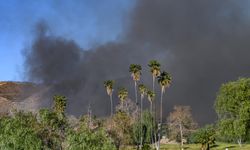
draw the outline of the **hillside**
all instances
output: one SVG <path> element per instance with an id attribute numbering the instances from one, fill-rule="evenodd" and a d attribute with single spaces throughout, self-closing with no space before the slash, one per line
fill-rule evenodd
<path id="1" fill-rule="evenodd" d="M 36 86 L 34 84 L 26 82 L 0 82 L 0 97 L 6 98 L 8 100 L 12 101 L 16 101 L 24 99 L 28 96 L 29 96 L 31 91 L 35 90 Z"/>
<path id="2" fill-rule="evenodd" d="M 3 81 L 5 82 L 0 82 L 0 113 L 4 113 L 11 109 L 11 108 L 27 110 L 33 110 L 39 107 L 39 102 L 43 94 L 46 89 L 44 89 L 40 86 L 32 83 L 26 82 L 7 82 Z"/>
<path id="3" fill-rule="evenodd" d="M 7 112 L 13 105 L 12 105 L 11 101 L 8 100 L 8 99 L 1 97 L 0 98 L 0 114 Z"/>

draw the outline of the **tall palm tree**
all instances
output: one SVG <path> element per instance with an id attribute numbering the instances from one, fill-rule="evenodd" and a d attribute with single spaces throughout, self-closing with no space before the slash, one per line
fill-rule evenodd
<path id="1" fill-rule="evenodd" d="M 140 92 L 141 102 L 140 101 L 141 105 L 141 108 L 140 108 L 142 112 L 143 108 L 143 104 L 142 106 L 143 102 L 143 99 L 144 97 L 147 93 L 147 89 L 145 85 L 141 84 L 139 86 L 138 84 L 139 92 Z"/>
<path id="2" fill-rule="evenodd" d="M 150 103 L 150 110 L 152 116 L 153 114 L 153 106 L 152 108 L 153 101 L 155 97 L 155 93 L 152 91 L 148 90 L 147 93 L 147 97 Z"/>
<path id="3" fill-rule="evenodd" d="M 136 64 L 131 64 L 129 68 L 129 72 L 131 73 L 131 76 L 134 82 L 135 95 L 136 105 L 138 105 L 137 94 L 137 83 L 140 79 L 141 75 L 141 71 L 142 69 L 140 65 Z"/>
<path id="4" fill-rule="evenodd" d="M 152 85 L 153 93 L 155 93 L 155 80 L 160 74 L 160 67 L 161 67 L 160 63 L 156 60 L 151 60 L 148 65 L 150 67 L 150 71 L 152 75 Z M 153 117 L 154 123 L 156 119 L 156 100 L 154 103 L 154 109 L 155 113 Z M 156 140 L 156 135 L 154 136 L 155 138 L 155 142 Z M 153 112 L 153 107 L 152 110 Z"/>
<path id="5" fill-rule="evenodd" d="M 150 67 L 150 71 L 152 74 L 152 79 L 153 83 L 152 88 L 153 86 L 153 92 L 155 92 L 155 78 L 159 76 L 160 74 L 160 66 L 161 66 L 159 62 L 155 60 L 151 60 L 148 65 Z"/>
<path id="6" fill-rule="evenodd" d="M 160 110 L 160 123 L 162 123 L 162 108 L 163 94 L 165 93 L 165 89 L 170 86 L 171 80 L 172 80 L 170 74 L 164 71 L 159 75 L 161 76 L 158 76 L 158 83 L 160 84 L 161 88 L 161 100 L 160 107 L 161 105 Z"/>
<path id="7" fill-rule="evenodd" d="M 140 65 L 136 64 L 131 64 L 129 68 L 129 72 L 131 73 L 131 76 L 134 82 L 135 97 L 136 105 L 136 113 L 138 116 L 137 116 L 139 119 L 138 107 L 137 91 L 137 82 L 140 80 L 141 72 L 142 69 Z M 137 145 L 138 148 L 139 144 L 139 142 Z"/>
<path id="8" fill-rule="evenodd" d="M 111 118 L 113 115 L 113 103 L 112 96 L 114 89 L 113 90 L 114 81 L 112 80 L 106 80 L 108 81 L 104 81 L 104 87 L 106 88 L 107 94 L 108 94 L 110 98 L 111 108 L 111 113 L 110 111 L 111 114 Z"/>
<path id="9" fill-rule="evenodd" d="M 128 91 L 124 88 L 119 88 L 118 93 L 118 98 L 119 98 L 121 102 L 122 108 L 123 110 L 123 105 L 125 100 L 127 99 L 128 95 Z"/>
<path id="10" fill-rule="evenodd" d="M 150 112 L 152 117 L 153 117 L 153 102 L 155 97 L 155 93 L 153 91 L 149 90 L 147 90 L 147 97 L 150 103 Z M 152 118 L 152 121 L 151 126 L 152 124 L 151 133 L 151 140 L 152 144 L 155 143 L 153 142 L 157 140 L 153 138 L 155 137 L 154 134 L 154 119 Z"/>
<path id="11" fill-rule="evenodd" d="M 139 85 L 138 86 L 139 90 L 141 99 L 140 104 L 141 104 L 140 107 L 140 111 L 141 109 L 140 114 L 140 133 L 141 137 L 140 144 L 140 149 L 142 149 L 142 141 L 143 137 L 142 132 L 143 134 L 142 127 L 142 118 L 143 104 L 143 99 L 147 92 L 147 89 L 145 85 L 141 84 Z"/>
<path id="12" fill-rule="evenodd" d="M 170 86 L 171 80 L 172 80 L 170 74 L 164 71 L 159 75 L 161 76 L 158 76 L 158 83 L 160 84 L 161 88 L 161 94 L 160 109 L 160 121 L 159 128 L 160 132 L 158 134 L 158 140 L 159 138 L 158 145 L 159 149 L 160 147 L 160 139 L 162 120 L 162 108 L 163 94 L 165 93 L 165 89 Z"/>

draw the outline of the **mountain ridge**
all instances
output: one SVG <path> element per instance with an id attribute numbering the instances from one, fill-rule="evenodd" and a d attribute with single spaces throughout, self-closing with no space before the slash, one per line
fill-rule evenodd
<path id="1" fill-rule="evenodd" d="M 12 109 L 28 111 L 35 111 L 43 105 L 43 106 L 49 102 L 45 100 L 43 104 L 41 100 L 45 92 L 46 93 L 47 92 L 49 88 L 44 88 L 43 86 L 33 83 L 29 82 L 1 81 L 0 82 L 0 113 L 7 113 Z"/>

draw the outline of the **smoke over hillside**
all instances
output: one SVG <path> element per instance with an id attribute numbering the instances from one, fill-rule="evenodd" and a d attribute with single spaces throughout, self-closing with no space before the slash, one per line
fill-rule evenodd
<path id="1" fill-rule="evenodd" d="M 86 111 L 90 102 L 96 115 L 107 115 L 109 112 L 109 102 L 103 86 L 103 81 L 109 79 L 113 79 L 117 81 L 116 86 L 124 86 L 130 89 L 130 97 L 134 98 L 132 83 L 128 70 L 129 64 L 134 63 L 142 64 L 144 70 L 142 80 L 151 88 L 151 82 L 150 73 L 148 73 L 147 62 L 152 59 L 156 59 L 160 61 L 163 69 L 169 71 L 173 78 L 173 81 L 164 98 L 164 113 L 166 114 L 172 109 L 173 105 L 190 105 L 197 120 L 202 123 L 210 122 L 215 120 L 215 114 L 213 109 L 213 105 L 217 91 L 221 83 L 236 79 L 240 76 L 250 76 L 250 42 L 249 13 L 247 12 L 249 4 L 245 1 L 241 0 L 235 1 L 231 0 L 225 1 L 211 0 L 207 1 L 191 0 L 187 1 L 179 0 L 170 1 L 162 0 L 137 0 L 137 3 L 129 17 L 126 28 L 124 29 L 122 37 L 119 41 L 107 43 L 88 50 L 84 50 L 78 46 L 76 42 L 65 37 L 56 37 L 49 33 L 49 28 L 43 23 L 38 24 L 35 38 L 30 48 L 26 48 L 25 53 L 25 62 L 26 74 L 29 80 L 39 82 L 51 87 L 51 94 L 60 93 L 69 97 L 69 112 L 75 114 L 80 114 Z"/>

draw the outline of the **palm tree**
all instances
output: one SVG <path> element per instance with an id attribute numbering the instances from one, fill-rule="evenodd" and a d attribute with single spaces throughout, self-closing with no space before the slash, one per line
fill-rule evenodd
<path id="1" fill-rule="evenodd" d="M 140 111 L 141 109 L 140 114 L 140 128 L 141 126 L 140 134 L 141 132 L 140 136 L 141 134 L 140 147 L 141 150 L 142 146 L 142 138 L 143 140 L 142 134 L 143 130 L 142 132 L 142 118 L 143 104 L 143 99 L 147 92 L 147 89 L 145 85 L 142 84 L 138 85 L 138 86 L 141 98 L 141 100 L 140 105 L 141 103 L 140 107 Z"/>
<path id="2" fill-rule="evenodd" d="M 63 119 L 65 116 L 65 112 L 66 108 L 67 98 L 65 96 L 59 95 L 55 95 L 53 98 L 54 103 L 54 107 L 53 108 L 56 113 L 59 117 L 61 119 Z"/>
<path id="3" fill-rule="evenodd" d="M 159 126 L 160 124 L 160 128 L 159 130 L 161 131 L 162 119 L 162 107 L 163 95 L 165 92 L 165 88 L 166 90 L 167 86 L 168 88 L 171 82 L 171 78 L 170 74 L 164 71 L 159 75 L 161 76 L 158 76 L 158 83 L 160 84 L 161 88 L 161 94 L 160 109 L 160 122 Z M 158 135 L 159 140 L 158 143 L 159 149 L 160 147 L 160 134 L 161 132 L 159 132 Z"/>
<path id="4" fill-rule="evenodd" d="M 147 89 L 145 85 L 142 84 L 138 85 L 138 86 L 141 98 L 141 103 L 140 101 L 141 105 L 141 112 L 143 108 L 142 103 L 143 105 L 143 99 L 144 97 L 147 93 Z"/>
<path id="5" fill-rule="evenodd" d="M 134 82 L 135 94 L 136 105 L 138 105 L 137 94 L 137 82 L 140 80 L 141 72 L 142 69 L 140 65 L 136 64 L 131 64 L 129 68 L 129 72 L 131 73 L 131 76 Z"/>
<path id="6" fill-rule="evenodd" d="M 155 97 L 155 93 L 152 91 L 148 90 L 147 93 L 147 97 L 150 103 L 150 108 L 151 116 L 153 113 L 153 106 L 152 108 L 153 101 Z"/>
<path id="7" fill-rule="evenodd" d="M 155 97 L 155 93 L 153 91 L 149 90 L 147 90 L 147 97 L 150 103 L 150 112 L 152 117 L 153 117 L 153 102 Z M 154 136 L 155 138 L 154 133 L 154 119 L 152 118 L 152 123 L 151 136 L 152 136 L 151 139 L 152 144 L 155 143 L 153 142 L 157 140 L 155 139 L 154 141 Z"/>
<path id="8" fill-rule="evenodd" d="M 111 109 L 111 118 L 113 114 L 113 103 L 112 99 L 113 89 L 114 81 L 112 80 L 106 80 L 108 81 L 104 81 L 104 86 L 106 89 L 107 93 L 110 97 Z"/>
<path id="9" fill-rule="evenodd" d="M 159 62 L 155 60 L 151 60 L 148 65 L 150 68 L 151 73 L 152 73 L 153 87 L 153 92 L 155 92 L 155 78 L 159 76 L 160 74 L 160 66 L 161 66 Z"/>
<path id="10" fill-rule="evenodd" d="M 119 88 L 118 93 L 118 97 L 120 100 L 121 101 L 122 109 L 123 111 L 123 105 L 125 100 L 127 99 L 128 95 L 128 91 L 124 88 Z"/>
<path id="11" fill-rule="evenodd" d="M 165 92 L 165 88 L 166 90 L 167 86 L 168 88 L 171 82 L 171 78 L 170 74 L 164 71 L 159 75 L 161 76 L 158 76 L 158 83 L 160 84 L 161 88 L 161 102 L 160 106 L 161 104 L 160 113 L 160 123 L 162 123 L 162 105 L 163 95 Z"/>
<path id="12" fill-rule="evenodd" d="M 156 60 L 151 60 L 148 65 L 150 67 L 150 71 L 152 75 L 152 83 L 153 93 L 155 93 L 155 78 L 159 76 L 160 74 L 160 66 L 161 66 L 159 62 Z M 153 117 L 153 118 L 155 122 L 156 116 L 156 100 L 154 103 L 154 109 L 155 113 Z M 155 141 L 156 139 L 156 134 L 155 136 Z M 153 107 L 152 110 L 153 112 Z"/>

